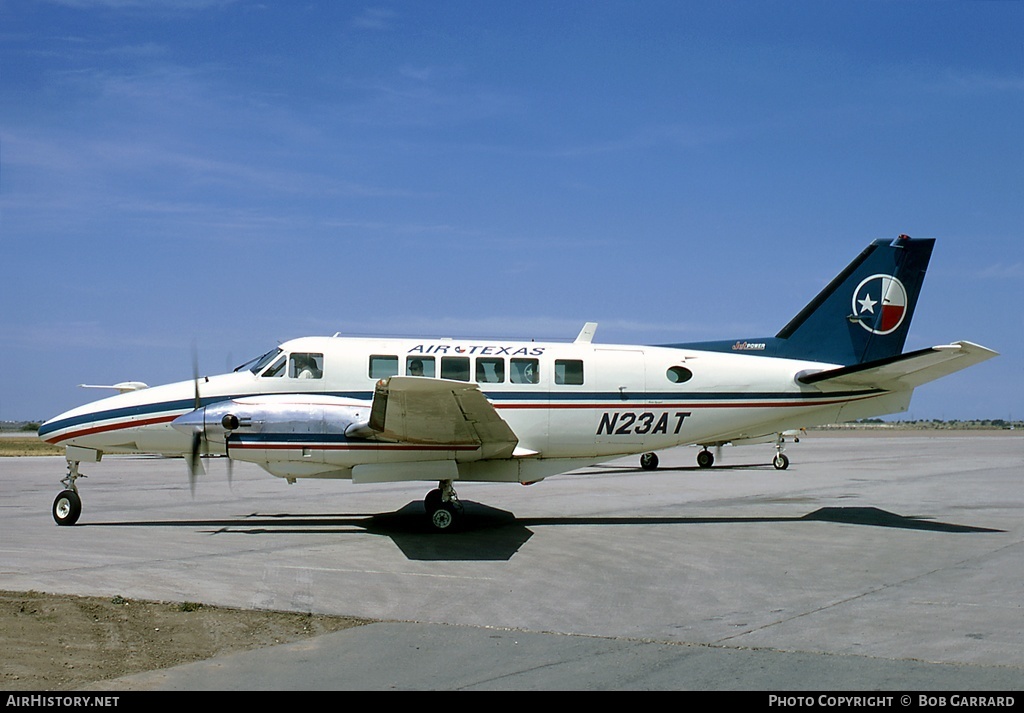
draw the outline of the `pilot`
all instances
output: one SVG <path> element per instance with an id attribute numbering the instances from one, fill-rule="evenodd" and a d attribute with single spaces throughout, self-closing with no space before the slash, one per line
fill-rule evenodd
<path id="1" fill-rule="evenodd" d="M 297 373 L 296 378 L 305 379 L 320 378 L 320 372 L 316 367 L 315 363 L 311 358 L 304 356 L 302 357 L 296 357 L 296 365 Z"/>
<path id="2" fill-rule="evenodd" d="M 411 376 L 423 376 L 423 366 L 422 361 L 418 359 L 413 359 L 409 364 L 408 374 Z"/>

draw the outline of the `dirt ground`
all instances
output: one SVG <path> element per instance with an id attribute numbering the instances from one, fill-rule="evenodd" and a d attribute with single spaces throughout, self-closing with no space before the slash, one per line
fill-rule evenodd
<path id="1" fill-rule="evenodd" d="M 73 690 L 89 683 L 210 658 L 217 655 L 299 640 L 368 623 L 358 619 L 294 613 L 225 609 L 190 603 L 173 603 L 130 600 L 117 596 L 112 598 L 63 596 L 29 592 L 0 591 L 0 690 L 17 691 Z"/>
<path id="2" fill-rule="evenodd" d="M 299 640 L 368 623 L 358 619 L 296 613 L 225 609 L 193 603 L 173 603 L 130 600 L 120 597 L 111 598 L 66 596 L 29 592 L 0 591 L 0 690 L 17 691 L 73 690 L 89 683 L 210 658 L 217 655 Z M 34 435 L 6 434 L 0 441 L 0 457 L 62 454 L 63 450 L 41 442 Z"/>

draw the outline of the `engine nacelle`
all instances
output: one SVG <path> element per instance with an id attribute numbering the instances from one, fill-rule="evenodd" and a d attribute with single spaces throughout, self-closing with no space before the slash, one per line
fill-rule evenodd
<path id="1" fill-rule="evenodd" d="M 251 436 L 271 437 L 285 441 L 293 439 L 300 444 L 304 436 L 343 436 L 364 437 L 370 434 L 367 425 L 370 409 L 368 402 L 338 397 L 304 397 L 300 400 L 289 394 L 248 399 L 244 398 L 214 403 L 180 416 L 171 423 L 175 429 L 188 434 L 202 433 L 206 442 L 231 446 L 237 441 L 244 442 Z"/>

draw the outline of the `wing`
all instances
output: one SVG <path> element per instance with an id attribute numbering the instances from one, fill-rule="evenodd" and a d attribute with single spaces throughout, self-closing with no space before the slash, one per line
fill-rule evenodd
<path id="1" fill-rule="evenodd" d="M 421 444 L 475 445 L 480 448 L 480 458 L 511 458 L 519 440 L 507 423 L 500 416 L 475 383 L 429 378 L 395 376 L 377 383 L 368 425 L 373 432 L 382 437 L 404 442 Z"/>
<path id="2" fill-rule="evenodd" d="M 979 345 L 964 341 L 938 346 L 871 362 L 801 375 L 797 379 L 800 383 L 819 386 L 826 390 L 869 387 L 893 391 L 912 388 L 963 369 L 998 355 L 998 353 Z"/>

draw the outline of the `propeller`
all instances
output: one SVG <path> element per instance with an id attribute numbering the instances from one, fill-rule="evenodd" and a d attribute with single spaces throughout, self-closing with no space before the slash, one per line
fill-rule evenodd
<path id="1" fill-rule="evenodd" d="M 207 417 L 211 416 L 203 405 L 200 390 L 200 380 L 197 353 L 193 343 L 193 374 L 194 394 L 193 411 L 176 419 L 175 426 L 191 434 L 191 446 L 187 459 L 190 481 L 190 490 L 194 498 L 196 478 L 206 473 L 201 457 L 209 453 L 209 442 L 207 438 Z M 233 461 L 230 456 L 230 433 L 239 427 L 239 418 L 232 414 L 225 414 L 220 423 L 224 429 L 224 446 L 227 459 L 227 476 L 229 487 L 233 485 Z"/>
<path id="2" fill-rule="evenodd" d="M 227 462 L 226 466 L 229 489 L 231 488 L 233 475 L 233 461 L 230 455 L 230 440 L 231 432 L 239 427 L 239 421 L 238 417 L 232 414 L 226 414 L 222 419 L 222 425 L 225 429 L 224 442 L 225 454 Z"/>
<path id="3" fill-rule="evenodd" d="M 191 494 L 194 498 L 196 477 L 200 474 L 205 474 L 205 470 L 200 458 L 204 439 L 204 429 L 202 424 L 197 424 L 192 432 L 191 445 L 191 451 L 188 459 L 189 481 Z M 199 383 L 199 377 L 198 360 L 196 347 L 193 342 L 192 349 L 192 357 L 194 392 L 194 411 L 198 412 L 201 408 L 201 399 Z"/>

